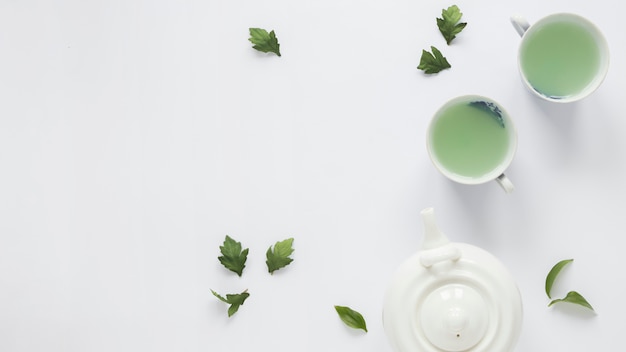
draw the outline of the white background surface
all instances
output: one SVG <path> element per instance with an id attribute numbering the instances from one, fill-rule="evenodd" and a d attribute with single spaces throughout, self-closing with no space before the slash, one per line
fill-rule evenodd
<path id="1" fill-rule="evenodd" d="M 380 320 L 383 294 L 395 268 L 419 248 L 422 232 L 419 210 L 434 206 L 439 225 L 451 240 L 479 245 L 501 259 L 517 280 L 524 304 L 524 326 L 516 351 L 564 351 L 613 350 L 622 346 L 625 284 L 622 259 L 625 223 L 626 121 L 623 110 L 626 88 L 626 42 L 623 29 L 624 3 L 615 1 L 415 1 L 399 0 L 127 1 L 4 1 L 0 2 L 0 351 L 31 351 L 390 351 Z M 523 14 L 532 22 L 547 14 L 563 11 L 578 13 L 597 23 L 609 42 L 612 62 L 604 84 L 588 99 L 569 105 L 549 104 L 530 95 L 521 84 L 515 63 L 519 37 L 508 21 L 511 14 Z M 511 114 L 518 128 L 519 150 L 507 173 L 517 188 L 508 196 L 493 182 L 478 186 L 455 185 L 437 173 L 427 157 L 424 134 L 430 116 L 447 100 L 461 94 L 481 94 L 499 101 Z M 543 282 L 552 265 L 564 258 L 575 258 L 554 287 L 555 297 L 576 289 L 596 307 L 597 315 L 570 305 L 548 307 Z M 228 233 L 251 250 L 241 279 L 218 263 L 219 246 Z M 457 3 L 468 26 L 448 47 L 435 26 L 442 8 Z M 270 244 L 294 236 L 294 263 L 270 277 L 263 256 Z M 275 29 L 283 57 L 255 52 L 248 41 L 248 27 Z M 431 77 L 417 70 L 421 50 L 437 45 L 453 67 Z M 333 310 L 333 305 L 349 305 L 366 316 L 368 334 L 344 327 Z M 224 294 L 249 290 L 251 296 L 236 315 L 228 319 L 225 305 L 210 294 L 210 288 Z"/>

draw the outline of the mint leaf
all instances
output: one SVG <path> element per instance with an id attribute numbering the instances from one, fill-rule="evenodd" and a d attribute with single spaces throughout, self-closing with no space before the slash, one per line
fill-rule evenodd
<path id="1" fill-rule="evenodd" d="M 417 68 L 424 71 L 426 74 L 430 74 L 437 73 L 444 69 L 451 68 L 451 66 L 447 60 L 435 46 L 431 46 L 432 54 L 425 50 L 423 50 L 419 65 Z"/>
<path id="2" fill-rule="evenodd" d="M 220 300 L 225 303 L 230 304 L 230 306 L 228 309 L 228 316 L 230 317 L 236 313 L 241 305 L 243 305 L 245 300 L 250 296 L 246 289 L 245 291 L 239 294 L 227 294 L 225 298 L 220 295 L 215 291 L 211 290 L 212 294 Z"/>
<path id="3" fill-rule="evenodd" d="M 281 55 L 279 50 L 280 46 L 276 37 L 274 30 L 268 33 L 267 30 L 259 28 L 249 28 L 250 37 L 248 40 L 253 44 L 253 48 L 259 51 L 267 53 L 270 52 L 274 53 L 280 57 Z"/>
<path id="4" fill-rule="evenodd" d="M 553 284 L 555 280 L 561 271 L 565 266 L 573 261 L 573 259 L 567 259 L 559 262 L 553 266 L 553 267 L 548 274 L 546 278 L 545 285 L 545 291 L 548 297 L 548 298 L 552 298 L 551 296 L 551 292 Z"/>
<path id="5" fill-rule="evenodd" d="M 363 316 L 358 312 L 348 307 L 344 306 L 340 306 L 334 305 L 335 309 L 339 316 L 342 321 L 348 326 L 355 329 L 361 329 L 367 332 L 366 322 Z"/>
<path id="6" fill-rule="evenodd" d="M 271 247 L 267 249 L 266 256 L 266 263 L 270 274 L 273 274 L 273 272 L 290 264 L 294 260 L 289 257 L 294 251 L 292 246 L 294 239 L 290 238 L 285 240 L 277 242 L 276 243 L 273 248 Z"/>
<path id="7" fill-rule="evenodd" d="M 436 21 L 439 29 L 441 33 L 446 40 L 447 44 L 450 45 L 450 42 L 466 27 L 467 23 L 458 23 L 463 15 L 460 10 L 455 4 L 445 9 L 442 10 L 442 18 L 437 18 Z"/>
<path id="8" fill-rule="evenodd" d="M 223 266 L 232 271 L 236 273 L 241 277 L 246 262 L 249 249 L 247 248 L 243 250 L 241 243 L 236 241 L 227 235 L 226 236 L 223 245 L 219 247 L 222 255 L 217 258 Z"/>
<path id="9" fill-rule="evenodd" d="M 584 297 L 577 292 L 575 291 L 571 291 L 567 293 L 566 297 L 565 297 L 561 299 L 556 299 L 551 301 L 548 306 L 552 306 L 555 303 L 562 302 L 566 302 L 580 305 L 585 307 L 593 311 L 594 311 L 593 307 L 590 304 Z"/>

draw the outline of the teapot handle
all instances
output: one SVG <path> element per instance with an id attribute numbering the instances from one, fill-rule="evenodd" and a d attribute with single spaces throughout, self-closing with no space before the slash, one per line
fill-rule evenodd
<path id="1" fill-rule="evenodd" d="M 428 250 L 421 253 L 420 258 L 420 262 L 424 267 L 429 268 L 434 265 L 441 262 L 450 260 L 455 261 L 459 260 L 461 257 L 461 252 L 458 248 L 451 244 L 447 244 L 438 248 Z"/>
<path id="2" fill-rule="evenodd" d="M 434 210 L 431 206 L 431 208 L 427 208 L 421 211 L 421 215 L 424 227 L 424 236 L 422 244 L 422 249 L 427 250 L 437 248 L 445 245 L 449 243 L 449 241 L 445 234 L 440 230 L 436 223 L 434 215 Z"/>
<path id="3" fill-rule="evenodd" d="M 433 208 L 427 208 L 422 210 L 421 214 L 424 225 L 424 239 L 422 245 L 422 251 L 420 255 L 420 263 L 425 267 L 430 267 L 439 262 L 451 260 L 456 261 L 461 257 L 461 251 L 449 242 L 448 238 L 445 235 L 438 227 L 435 220 Z"/>

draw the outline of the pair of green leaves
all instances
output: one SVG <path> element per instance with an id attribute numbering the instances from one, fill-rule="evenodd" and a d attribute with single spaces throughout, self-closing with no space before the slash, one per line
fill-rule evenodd
<path id="1" fill-rule="evenodd" d="M 551 306 L 556 303 L 562 302 L 566 302 L 575 304 L 580 305 L 594 311 L 593 307 L 591 305 L 582 295 L 575 291 L 569 291 L 564 298 L 556 299 L 552 299 L 551 293 L 552 287 L 556 279 L 564 267 L 573 262 L 573 259 L 565 259 L 555 264 L 548 274 L 546 278 L 545 287 L 545 291 L 547 295 L 551 300 L 548 306 Z"/>
<path id="2" fill-rule="evenodd" d="M 461 20 L 462 14 L 458 6 L 454 5 L 442 10 L 442 18 L 436 18 L 437 25 L 447 44 L 450 45 L 451 41 L 466 27 L 467 23 L 458 22 Z M 437 73 L 444 69 L 451 68 L 450 64 L 447 60 L 437 48 L 431 45 L 431 53 L 423 49 L 418 69 L 422 70 L 427 74 Z"/>
<path id="3" fill-rule="evenodd" d="M 220 249 L 222 255 L 217 258 L 223 266 L 229 270 L 234 272 L 241 277 L 248 257 L 249 249 L 247 248 L 243 249 L 242 244 L 227 235 Z M 294 260 L 289 256 L 294 252 L 293 245 L 294 238 L 290 238 L 285 240 L 277 242 L 274 246 L 270 246 L 266 253 L 266 264 L 270 274 L 290 264 Z M 228 316 L 230 317 L 237 312 L 240 307 L 250 295 L 246 290 L 238 294 L 226 294 L 226 298 L 211 289 L 212 294 L 221 301 L 230 305 L 228 309 Z"/>
<path id="4" fill-rule="evenodd" d="M 274 30 L 268 32 L 267 30 L 260 28 L 249 28 L 250 37 L 248 40 L 253 44 L 253 48 L 259 51 L 267 53 L 270 52 L 275 54 L 280 57 L 281 56 L 280 49 L 280 44 L 279 44 Z"/>
<path id="5" fill-rule="evenodd" d="M 227 235 L 222 246 L 219 247 L 222 255 L 217 258 L 223 266 L 229 270 L 234 272 L 241 278 L 249 252 L 248 248 L 242 249 L 242 244 L 233 239 Z M 272 274 L 276 271 L 290 264 L 294 260 L 289 256 L 294 252 L 293 245 L 294 238 L 289 238 L 285 240 L 276 242 L 274 246 L 270 246 L 266 253 L 266 264 L 268 268 L 268 272 Z"/>

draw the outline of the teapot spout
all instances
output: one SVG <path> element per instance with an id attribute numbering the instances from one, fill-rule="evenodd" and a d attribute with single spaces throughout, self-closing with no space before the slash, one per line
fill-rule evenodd
<path id="1" fill-rule="evenodd" d="M 422 244 L 422 249 L 425 250 L 440 247 L 449 243 L 449 241 L 445 234 L 439 229 L 436 223 L 434 215 L 434 210 L 431 206 L 431 208 L 427 208 L 421 211 L 421 214 L 424 225 L 424 238 Z"/>

